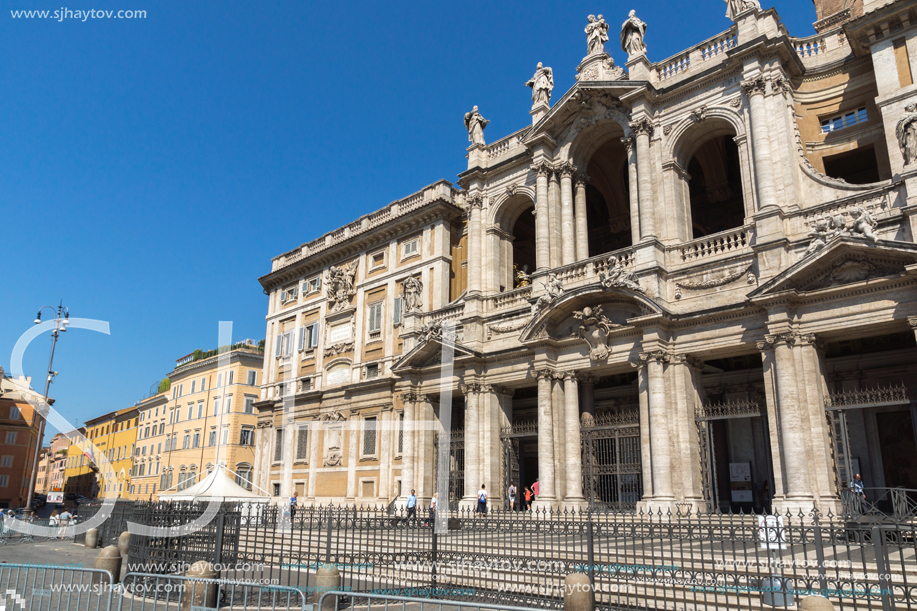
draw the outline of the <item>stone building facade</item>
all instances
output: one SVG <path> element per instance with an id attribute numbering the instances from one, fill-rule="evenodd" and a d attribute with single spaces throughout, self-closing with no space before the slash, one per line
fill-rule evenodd
<path id="1" fill-rule="evenodd" d="M 256 478 L 283 498 L 297 489 L 305 502 L 397 503 L 413 488 L 424 502 L 434 493 L 436 456 L 449 428 L 449 502 L 470 507 L 484 484 L 493 505 L 503 506 L 509 483 L 540 486 L 536 507 L 760 509 L 834 509 L 856 471 L 870 488 L 917 487 L 917 414 L 911 400 L 917 375 L 917 90 L 912 81 L 917 48 L 917 2 L 869 0 L 838 12 L 828 0 L 816 0 L 818 35 L 792 38 L 773 9 L 762 9 L 756 0 L 727 0 L 731 28 L 663 61 L 650 62 L 645 23 L 632 12 L 620 30 L 627 63 L 618 67 L 605 51 L 609 24 L 589 16 L 586 51 L 573 87 L 552 102 L 553 71 L 539 64 L 532 79 L 532 124 L 489 144 L 483 138 L 488 122 L 476 107 L 464 117 L 471 144 L 457 187 L 442 181 L 273 259 L 270 273 L 259 279 L 269 297 L 266 355 L 259 403 Z M 455 343 L 443 339 L 444 326 L 455 325 Z M 442 360 L 443 347 L 454 352 L 454 362 Z"/>

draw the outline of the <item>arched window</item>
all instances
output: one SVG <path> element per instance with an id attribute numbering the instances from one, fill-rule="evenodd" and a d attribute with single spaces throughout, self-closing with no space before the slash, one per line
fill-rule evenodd
<path id="1" fill-rule="evenodd" d="M 235 478 L 235 482 L 247 490 L 252 490 L 252 466 L 247 463 L 237 463 L 235 470 L 236 475 Z"/>

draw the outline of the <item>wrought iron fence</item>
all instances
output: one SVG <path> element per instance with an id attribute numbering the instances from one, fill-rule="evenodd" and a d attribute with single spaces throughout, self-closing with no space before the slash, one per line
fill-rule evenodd
<path id="1" fill-rule="evenodd" d="M 667 512 L 608 513 L 563 511 L 523 513 L 496 510 L 485 516 L 463 511 L 450 513 L 449 530 L 436 533 L 429 515 L 423 511 L 410 518 L 402 511 L 329 507 L 300 508 L 293 520 L 278 506 L 225 505 L 208 534 L 162 539 L 132 536 L 132 561 L 143 558 L 151 562 L 144 570 L 159 573 L 173 568 L 157 562 L 170 557 L 187 564 L 200 560 L 221 561 L 224 579 L 263 581 L 308 592 L 315 586 L 315 571 L 323 565 L 339 569 L 344 591 L 364 593 L 411 589 L 452 593 L 445 598 L 533 608 L 561 608 L 565 575 L 578 572 L 590 575 L 598 608 L 757 609 L 792 606 L 811 593 L 825 594 L 838 609 L 917 609 L 917 525 L 913 521 L 857 522 L 842 516 L 807 514 L 768 516 Z M 200 514 L 192 505 L 136 507 L 135 514 L 140 521 L 148 511 L 152 521 L 178 523 Z"/>

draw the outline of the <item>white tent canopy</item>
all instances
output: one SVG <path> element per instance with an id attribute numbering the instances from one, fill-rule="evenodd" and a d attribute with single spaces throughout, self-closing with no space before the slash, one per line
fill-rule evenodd
<path id="1" fill-rule="evenodd" d="M 220 464 L 215 467 L 204 479 L 190 487 L 180 491 L 160 493 L 160 500 L 167 501 L 207 501 L 211 500 L 231 502 L 258 502 L 267 503 L 271 500 L 268 495 L 247 490 L 235 482 L 224 465 Z"/>

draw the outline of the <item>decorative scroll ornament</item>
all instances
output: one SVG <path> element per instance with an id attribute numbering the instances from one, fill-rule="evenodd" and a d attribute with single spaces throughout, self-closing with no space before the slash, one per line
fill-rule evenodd
<path id="1" fill-rule="evenodd" d="M 605 288 L 622 288 L 641 293 L 645 292 L 641 287 L 635 274 L 626 270 L 624 266 L 616 256 L 610 256 L 607 261 L 607 267 L 605 271 L 599 273 L 600 284 Z"/>
<path id="2" fill-rule="evenodd" d="M 896 135 L 898 142 L 904 161 L 904 165 L 909 165 L 913 163 L 917 160 L 917 104 L 911 104 L 905 107 L 906 114 L 899 121 L 896 127 Z"/>
<path id="3" fill-rule="evenodd" d="M 832 267 L 831 271 L 801 288 L 801 290 L 808 291 L 857 282 L 869 279 L 889 276 L 901 273 L 903 269 L 894 267 L 874 264 L 861 257 L 850 257 L 836 261 Z"/>
<path id="4" fill-rule="evenodd" d="M 587 307 L 580 311 L 573 312 L 574 318 L 582 322 L 573 335 L 582 339 L 586 342 L 590 350 L 590 358 L 594 361 L 605 361 L 609 356 L 609 351 L 607 341 L 608 336 L 612 330 L 624 326 L 612 323 L 603 313 L 600 305 L 594 309 Z"/>
<path id="5" fill-rule="evenodd" d="M 541 311 L 548 308 L 556 302 L 564 293 L 564 289 L 560 281 L 554 273 L 550 273 L 548 277 L 548 281 L 542 284 L 546 290 L 546 294 L 541 295 L 532 306 L 531 314 L 534 319 Z"/>
<path id="6" fill-rule="evenodd" d="M 762 76 L 760 76 L 740 83 L 740 86 L 747 97 L 750 97 L 755 94 L 765 94 L 767 80 Z"/>
<path id="7" fill-rule="evenodd" d="M 349 305 L 350 298 L 356 293 L 355 288 L 355 276 L 359 262 L 358 258 L 345 267 L 331 266 L 328 272 L 328 278 L 326 284 L 328 288 L 328 301 L 332 305 L 331 312 L 339 312 Z"/>
<path id="8" fill-rule="evenodd" d="M 520 330 L 528 324 L 530 319 L 526 318 L 517 322 L 503 325 L 496 325 L 494 324 L 488 325 L 488 340 L 492 334 L 499 334 L 497 335 L 512 333 Z"/>
<path id="9" fill-rule="evenodd" d="M 707 107 L 708 106 L 704 105 L 694 110 L 690 113 L 695 122 L 701 122 L 705 120 L 707 116 Z"/>
<path id="10" fill-rule="evenodd" d="M 726 285 L 738 279 L 750 271 L 752 263 L 740 269 L 721 278 L 713 279 L 702 282 L 676 282 L 677 287 L 687 290 L 703 290 Z"/>
<path id="11" fill-rule="evenodd" d="M 741 107 L 742 103 L 742 99 L 740 96 L 736 96 L 730 103 L 730 104 L 733 108 L 737 108 Z"/>
<path id="12" fill-rule="evenodd" d="M 323 354 L 327 357 L 339 355 L 348 352 L 352 351 L 354 348 L 354 342 L 344 342 L 336 344 L 326 347 Z"/>

